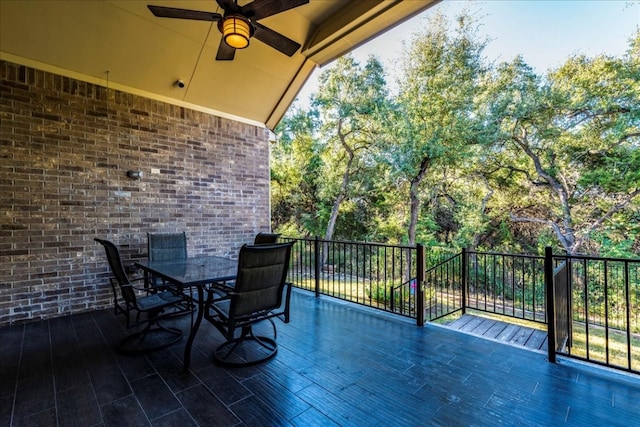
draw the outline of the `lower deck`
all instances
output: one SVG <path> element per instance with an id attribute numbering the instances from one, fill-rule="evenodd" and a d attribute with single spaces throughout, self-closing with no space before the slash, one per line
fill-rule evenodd
<path id="1" fill-rule="evenodd" d="M 546 330 L 542 329 L 542 324 L 539 328 L 513 323 L 479 315 L 465 314 L 460 317 L 446 324 L 446 326 L 452 329 L 489 339 L 538 351 L 547 351 L 547 346 L 548 338 Z M 527 322 L 531 324 L 534 322 Z"/>

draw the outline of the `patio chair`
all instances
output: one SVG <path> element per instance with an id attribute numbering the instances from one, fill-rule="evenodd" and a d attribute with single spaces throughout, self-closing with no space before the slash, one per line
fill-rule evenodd
<path id="1" fill-rule="evenodd" d="M 114 297 L 115 312 L 124 314 L 126 318 L 126 328 L 131 328 L 144 325 L 142 329 L 125 337 L 118 342 L 117 349 L 125 353 L 136 353 L 156 350 L 173 344 L 181 340 L 182 330 L 166 327 L 160 324 L 160 320 L 167 316 L 163 314 L 166 309 L 184 303 L 184 297 L 168 291 L 150 292 L 151 288 L 143 287 L 136 287 L 132 284 L 137 280 L 130 280 L 123 266 L 118 248 L 111 241 L 95 238 L 105 249 L 108 262 L 113 276 L 110 281 Z M 131 312 L 136 312 L 136 322 L 132 324 L 130 320 Z M 140 320 L 141 315 L 145 316 L 144 320 Z"/>
<path id="2" fill-rule="evenodd" d="M 186 232 L 177 232 L 175 233 L 147 233 L 148 241 L 148 257 L 150 261 L 161 261 L 175 259 L 186 259 L 188 254 L 187 247 Z"/>
<path id="3" fill-rule="evenodd" d="M 273 318 L 280 317 L 285 323 L 289 323 L 289 309 L 291 290 L 291 284 L 286 282 L 292 242 L 283 244 L 242 246 L 239 253 L 237 276 L 234 289 L 228 293 L 226 298 L 221 299 L 215 290 L 209 290 L 204 313 L 204 317 L 216 327 L 227 340 L 214 350 L 214 362 L 223 366 L 245 366 L 263 362 L 275 356 L 277 352 L 276 336 L 277 332 Z M 254 326 L 260 322 L 260 333 L 254 333 Z"/>
<path id="4" fill-rule="evenodd" d="M 176 259 L 184 259 L 188 257 L 187 249 L 186 232 L 179 233 L 147 233 L 147 241 L 148 257 L 149 261 L 164 261 Z M 163 280 L 157 277 L 151 277 L 151 284 L 157 287 L 163 285 Z"/>
<path id="5" fill-rule="evenodd" d="M 149 261 L 168 261 L 178 259 L 186 259 L 188 255 L 187 248 L 186 232 L 173 232 L 171 233 L 147 233 L 147 241 L 148 257 Z M 192 293 L 187 291 L 188 295 L 184 293 L 184 290 L 169 286 L 165 286 L 164 279 L 157 277 L 151 277 L 149 284 L 158 290 L 164 291 L 167 290 L 178 295 L 183 295 L 187 297 L 180 306 L 177 306 L 173 312 L 174 315 L 178 315 L 190 313 L 196 308 L 192 301 Z"/>
<path id="6" fill-rule="evenodd" d="M 263 244 L 275 244 L 280 234 L 272 233 L 266 233 L 260 232 L 255 236 L 254 241 L 254 245 Z"/>

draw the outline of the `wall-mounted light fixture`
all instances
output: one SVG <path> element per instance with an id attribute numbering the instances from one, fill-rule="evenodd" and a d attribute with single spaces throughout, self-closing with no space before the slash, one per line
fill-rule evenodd
<path id="1" fill-rule="evenodd" d="M 132 179 L 141 179 L 143 176 L 143 172 L 139 170 L 131 170 L 127 171 L 127 176 Z"/>

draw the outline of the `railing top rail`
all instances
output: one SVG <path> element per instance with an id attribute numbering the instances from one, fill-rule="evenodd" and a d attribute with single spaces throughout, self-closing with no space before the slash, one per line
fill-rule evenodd
<path id="1" fill-rule="evenodd" d="M 326 240 L 318 237 L 318 241 L 322 243 L 342 244 L 349 245 L 356 245 L 369 246 L 382 247 L 402 249 L 407 249 L 414 250 L 417 248 L 414 246 L 400 245 L 395 245 L 382 243 L 368 242 L 360 242 L 337 240 Z M 306 237 L 290 237 L 282 236 L 283 239 L 296 240 L 306 241 L 313 242 L 317 239 Z"/>
<path id="2" fill-rule="evenodd" d="M 282 239 L 312 242 L 318 241 L 321 243 L 325 243 L 366 246 L 375 247 L 401 249 L 416 250 L 416 246 L 399 245 L 395 245 L 383 243 L 369 242 L 359 242 L 339 240 L 326 240 L 321 238 L 307 237 L 295 237 L 281 236 Z M 600 257 L 584 255 L 553 254 L 553 258 L 559 260 L 569 260 L 567 259 L 582 260 L 607 261 L 633 263 L 640 263 L 640 258 L 622 258 Z M 500 252 L 482 251 L 466 250 L 467 255 L 483 255 L 530 259 L 544 260 L 544 255 L 518 254 Z M 434 268 L 449 261 L 459 255 L 459 252 L 442 261 L 433 267 Z M 434 252 L 438 252 L 438 250 L 432 250 L 426 249 L 427 253 Z"/>
<path id="3" fill-rule="evenodd" d="M 565 254 L 561 255 L 557 254 L 553 254 L 554 259 L 571 260 L 581 260 L 604 261 L 622 262 L 635 263 L 640 263 L 640 258 L 620 258 L 600 257 L 585 255 L 569 255 Z"/>
<path id="4" fill-rule="evenodd" d="M 445 259 L 434 265 L 425 270 L 425 274 L 430 272 L 440 267 L 441 266 L 446 264 L 457 258 L 461 257 L 462 255 L 463 254 L 459 253 Z"/>
<path id="5" fill-rule="evenodd" d="M 416 279 L 416 277 L 413 277 L 395 286 L 392 286 L 391 290 L 396 290 L 406 286 L 409 286 L 413 283 L 411 282 L 415 283 Z"/>
<path id="6" fill-rule="evenodd" d="M 537 255 L 521 254 L 515 254 L 496 252 L 491 252 L 471 251 L 467 251 L 467 254 L 484 255 L 498 256 L 511 257 L 525 258 L 534 259 L 544 260 L 544 256 Z"/>

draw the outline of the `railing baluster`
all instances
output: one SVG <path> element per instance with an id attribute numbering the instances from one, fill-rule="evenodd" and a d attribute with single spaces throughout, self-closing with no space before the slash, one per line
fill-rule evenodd
<path id="1" fill-rule="evenodd" d="M 589 359 L 589 347 L 590 349 L 589 343 L 590 339 L 589 338 L 589 306 L 588 283 L 588 276 L 589 278 L 587 261 L 585 258 L 583 261 L 584 286 L 585 302 L 585 332 L 586 342 L 585 340 L 586 346 L 586 358 Z"/>
<path id="2" fill-rule="evenodd" d="M 528 305 L 528 310 L 530 310 L 532 314 L 531 315 L 534 321 L 536 320 L 536 304 L 535 306 L 536 298 L 536 285 L 535 278 L 536 280 L 535 269 L 535 260 L 530 259 L 530 266 L 529 264 L 530 272 L 530 277 L 531 299 Z"/>
<path id="3" fill-rule="evenodd" d="M 416 248 L 416 272 L 415 297 L 417 302 L 416 306 L 417 322 L 418 326 L 424 326 L 424 297 L 422 288 L 424 280 L 424 246 L 418 244 Z"/>
<path id="4" fill-rule="evenodd" d="M 324 258 L 320 252 L 320 241 L 317 235 L 314 242 L 314 258 L 315 280 L 315 290 L 316 298 L 318 298 L 320 294 L 321 266 L 320 268 L 321 260 Z"/>
<path id="5" fill-rule="evenodd" d="M 468 253 L 466 249 L 467 248 L 463 248 L 461 258 L 461 271 L 462 275 L 461 280 L 462 290 L 461 288 L 462 293 L 461 297 L 462 301 L 461 300 L 462 310 L 462 314 L 466 314 L 466 308 L 468 304 L 467 294 L 468 288 L 467 272 L 468 262 Z"/>
<path id="6" fill-rule="evenodd" d="M 605 352 L 606 362 L 608 365 L 610 361 L 609 336 L 609 318 L 608 295 L 609 291 L 608 286 L 608 263 L 606 260 L 604 263 L 604 296 L 605 326 Z"/>
<path id="7" fill-rule="evenodd" d="M 487 293 L 488 295 L 487 286 L 487 254 L 483 254 L 482 260 L 483 264 L 482 290 L 484 303 L 484 310 L 487 311 Z"/>
<path id="8" fill-rule="evenodd" d="M 629 265 L 628 261 L 624 261 L 624 283 L 626 308 L 626 328 L 627 350 L 627 365 L 629 370 L 633 369 L 632 368 L 632 359 L 631 355 L 632 351 L 631 340 L 631 331 L 632 327 L 630 323 L 630 314 L 631 306 L 630 299 L 629 276 Z"/>
<path id="9" fill-rule="evenodd" d="M 512 303 L 512 316 L 516 318 L 515 309 L 515 301 L 517 301 L 516 281 L 515 278 L 516 274 L 515 267 L 515 260 L 511 257 L 508 258 L 512 261 L 510 261 L 511 269 L 511 275 L 510 280 L 512 288 L 512 296 L 514 303 L 513 305 Z"/>
<path id="10" fill-rule="evenodd" d="M 506 290 L 507 282 L 507 272 L 506 268 L 507 264 L 504 255 L 501 256 L 501 260 L 502 268 L 501 266 L 502 276 L 502 281 L 501 285 L 502 291 L 503 307 L 502 314 L 506 316 L 506 303 L 504 302 L 506 297 L 506 293 L 507 289 Z"/>

